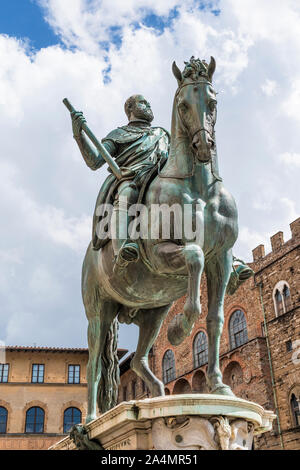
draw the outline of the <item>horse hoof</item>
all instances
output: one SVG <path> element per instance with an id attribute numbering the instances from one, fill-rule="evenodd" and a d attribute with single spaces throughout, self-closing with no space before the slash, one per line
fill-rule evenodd
<path id="1" fill-rule="evenodd" d="M 174 346 L 177 346 L 182 343 L 183 340 L 187 337 L 191 330 L 193 325 L 188 325 L 186 318 L 183 314 L 177 314 L 170 323 L 168 329 L 168 334 L 167 334 L 169 342 Z"/>
<path id="2" fill-rule="evenodd" d="M 160 382 L 156 384 L 155 384 L 152 389 L 151 392 L 152 392 L 151 395 L 154 399 L 154 397 L 165 396 L 165 393 L 163 384 Z"/>
<path id="3" fill-rule="evenodd" d="M 87 424 L 96 419 L 98 417 L 95 415 L 87 415 L 86 417 L 85 424 Z"/>
<path id="4" fill-rule="evenodd" d="M 183 312 L 186 317 L 187 318 L 191 321 L 192 320 L 196 321 L 200 316 L 201 314 L 201 305 L 199 301 L 192 303 L 191 301 L 187 300 L 184 306 Z"/>

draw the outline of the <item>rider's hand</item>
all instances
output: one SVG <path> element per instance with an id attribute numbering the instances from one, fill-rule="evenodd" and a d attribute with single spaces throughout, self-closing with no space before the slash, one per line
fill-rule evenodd
<path id="1" fill-rule="evenodd" d="M 133 170 L 127 169 L 121 169 L 122 178 L 123 177 L 130 177 L 135 175 L 135 172 Z"/>
<path id="2" fill-rule="evenodd" d="M 159 159 L 162 161 L 166 160 L 168 157 L 168 152 L 164 151 L 161 151 L 159 155 Z"/>
<path id="3" fill-rule="evenodd" d="M 73 136 L 76 138 L 80 137 L 83 123 L 87 122 L 86 121 L 86 119 L 84 117 L 82 112 L 72 112 L 71 115 L 72 122 Z"/>

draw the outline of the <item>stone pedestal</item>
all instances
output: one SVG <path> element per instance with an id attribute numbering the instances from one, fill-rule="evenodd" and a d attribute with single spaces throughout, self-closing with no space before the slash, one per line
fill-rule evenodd
<path id="1" fill-rule="evenodd" d="M 182 450 L 251 450 L 254 435 L 272 430 L 272 422 L 275 417 L 272 411 L 266 411 L 258 404 L 234 397 L 220 395 L 198 394 L 184 394 L 123 402 L 99 417 L 85 426 L 86 440 L 90 440 L 96 448 L 98 442 L 106 450 Z M 77 448 L 69 436 L 49 448 L 52 450 L 73 450 Z"/>

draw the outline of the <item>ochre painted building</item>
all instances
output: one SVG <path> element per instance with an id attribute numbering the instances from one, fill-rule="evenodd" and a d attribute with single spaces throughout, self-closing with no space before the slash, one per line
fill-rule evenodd
<path id="1" fill-rule="evenodd" d="M 82 348 L 72 348 L 20 347 L 5 347 L 5 357 L 1 352 L 0 377 L 0 449 L 14 450 L 19 449 L 23 450 L 32 449 L 37 450 L 48 449 L 51 445 L 65 437 L 68 430 L 73 423 L 85 421 L 87 400 L 87 391 L 86 368 L 88 360 L 88 349 Z M 120 359 L 128 350 L 119 349 L 118 354 Z"/>
<path id="2" fill-rule="evenodd" d="M 244 283 L 233 296 L 225 296 L 225 318 L 220 351 L 220 362 L 225 382 L 230 385 L 238 397 L 257 402 L 267 409 L 277 411 L 278 419 L 274 423 L 273 431 L 255 439 L 255 449 L 300 449 L 300 217 L 290 224 L 292 237 L 284 243 L 282 231 L 271 237 L 272 251 L 266 255 L 262 244 L 253 250 L 253 262 L 249 263 L 256 275 Z M 179 346 L 175 348 L 167 341 L 167 328 L 172 318 L 183 309 L 185 298 L 180 299 L 172 307 L 151 352 L 150 362 L 152 370 L 165 384 L 166 394 L 198 392 L 206 392 L 207 346 L 206 324 L 207 306 L 206 279 L 204 275 L 201 288 L 202 315 L 196 323 L 190 336 Z M 146 395 L 141 381 L 129 368 L 130 357 L 121 364 L 121 382 L 119 400 L 138 398 Z"/>

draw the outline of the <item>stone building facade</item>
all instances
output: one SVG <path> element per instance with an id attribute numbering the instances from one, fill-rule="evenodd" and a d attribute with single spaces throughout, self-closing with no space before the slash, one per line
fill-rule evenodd
<path id="1" fill-rule="evenodd" d="M 22 347 L 15 346 L 6 348 L 1 352 L 0 361 L 0 450 L 45 450 L 58 441 L 65 437 L 71 425 L 85 420 L 87 409 L 87 387 L 86 370 L 88 359 L 88 348 L 72 348 Z M 119 358 L 126 354 L 127 350 L 118 349 Z"/>
<path id="2" fill-rule="evenodd" d="M 278 417 L 271 432 L 263 435 L 255 440 L 255 449 L 300 449 L 300 217 L 290 224 L 292 238 L 284 243 L 282 231 L 271 237 L 272 251 L 265 256 L 264 246 L 260 245 L 253 250 L 253 262 L 249 264 L 255 272 L 254 277 L 245 282 L 232 296 L 226 296 L 224 309 L 225 317 L 220 349 L 220 363 L 225 383 L 229 384 L 237 396 L 261 404 L 264 408 L 275 411 Z M 185 298 L 181 299 L 174 304 L 151 351 L 150 364 L 153 371 L 165 384 L 166 394 L 199 392 L 206 393 L 207 345 L 206 320 L 207 306 L 206 280 L 204 275 L 201 288 L 202 315 L 196 323 L 190 336 L 180 345 L 175 348 L 167 341 L 167 330 L 169 322 L 178 313 L 182 312 Z M 129 369 L 130 357 L 123 362 L 121 369 L 121 381 L 119 401 L 135 398 L 141 398 L 147 394 L 141 380 Z"/>

